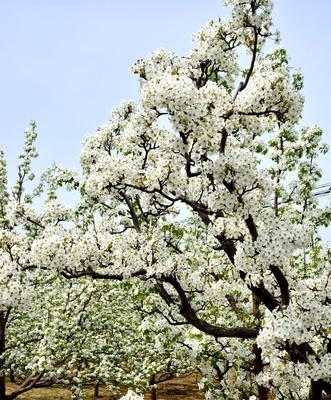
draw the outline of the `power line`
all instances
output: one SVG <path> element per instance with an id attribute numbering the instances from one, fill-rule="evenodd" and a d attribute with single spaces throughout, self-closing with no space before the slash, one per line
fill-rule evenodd
<path id="1" fill-rule="evenodd" d="M 331 187 L 331 182 L 327 182 L 329 183 L 325 183 L 317 186 L 316 187 L 315 189 L 319 189 L 325 187 Z"/>
<path id="2" fill-rule="evenodd" d="M 316 192 L 318 193 L 313 193 L 313 197 L 322 197 L 327 195 L 331 193 L 331 190 L 325 190 L 327 191 Z"/>
<path id="3" fill-rule="evenodd" d="M 331 182 L 329 182 L 316 186 L 316 188 L 314 190 L 322 189 L 327 187 L 329 189 L 313 193 L 313 197 L 322 197 L 327 195 L 331 193 Z"/>
<path id="4" fill-rule="evenodd" d="M 313 191 L 312 196 L 313 197 L 318 198 L 327 196 L 328 195 L 331 193 L 331 182 L 327 182 L 319 185 L 315 187 L 314 191 L 328 187 L 327 188 L 329 189 L 320 191 L 314 193 Z M 270 205 L 266 206 L 267 208 L 272 207 L 274 202 L 274 198 L 271 198 L 270 201 Z M 285 203 L 284 202 L 281 202 L 277 205 L 281 205 Z M 292 201 L 294 200 L 289 200 L 285 202 L 287 203 Z"/>

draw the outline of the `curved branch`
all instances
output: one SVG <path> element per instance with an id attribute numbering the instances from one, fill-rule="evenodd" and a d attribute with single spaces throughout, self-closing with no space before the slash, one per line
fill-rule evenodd
<path id="1" fill-rule="evenodd" d="M 101 279 L 112 280 L 123 281 L 121 280 L 137 277 L 141 277 L 145 275 L 146 275 L 146 270 L 142 269 L 139 270 L 134 272 L 127 276 L 125 276 L 122 274 L 114 274 L 100 273 L 92 270 L 88 270 L 76 273 L 72 273 L 67 271 L 63 271 L 62 270 L 61 275 L 68 279 L 74 279 L 76 278 L 89 276 L 93 278 L 94 279 Z"/>
<path id="2" fill-rule="evenodd" d="M 211 335 L 215 337 L 231 337 L 248 339 L 252 338 L 256 338 L 259 332 L 259 328 L 249 328 L 243 327 L 231 328 L 216 326 L 211 324 L 206 321 L 201 319 L 197 316 L 196 311 L 192 307 L 187 297 L 185 292 L 175 277 L 171 276 L 162 279 L 171 285 L 176 291 L 179 297 L 181 304 L 180 309 L 180 313 L 188 322 L 201 331 L 207 334 Z"/>
<path id="3" fill-rule="evenodd" d="M 255 26 L 254 29 L 254 43 L 252 53 L 252 57 L 250 67 L 245 80 L 244 82 L 240 82 L 240 84 L 234 96 L 233 101 L 237 98 L 238 94 L 246 88 L 248 84 L 252 74 L 253 73 L 256 60 L 257 53 L 258 47 L 258 38 L 259 32 Z"/>
<path id="4" fill-rule="evenodd" d="M 278 266 L 273 265 L 269 267 L 274 276 L 279 286 L 281 293 L 281 295 L 282 305 L 287 306 L 289 303 L 289 285 L 287 280 L 285 276 L 281 270 Z"/>

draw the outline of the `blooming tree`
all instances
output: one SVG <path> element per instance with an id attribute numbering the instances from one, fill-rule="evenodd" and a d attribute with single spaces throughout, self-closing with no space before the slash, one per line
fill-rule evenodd
<path id="1" fill-rule="evenodd" d="M 56 383 L 70 388 L 73 398 L 80 399 L 84 397 L 84 386 L 94 384 L 106 384 L 113 394 L 120 395 L 124 388 L 133 388 L 141 393 L 151 389 L 158 380 L 171 377 L 190 370 L 186 347 L 176 345 L 176 341 L 164 340 L 159 333 L 167 330 L 166 322 L 155 315 L 147 315 L 137 312 L 134 307 L 138 300 L 136 296 L 137 289 L 128 283 L 120 284 L 104 281 L 92 281 L 86 277 L 73 281 L 69 281 L 57 275 L 39 276 L 34 299 L 28 310 L 16 312 L 8 323 L 7 332 L 7 342 L 5 355 L 6 367 L 11 368 L 17 381 L 25 381 L 28 377 L 41 375 L 35 387 L 51 386 Z M 139 302 L 143 301 L 142 289 L 139 293 Z"/>
<path id="2" fill-rule="evenodd" d="M 158 382 L 191 369 L 186 353 L 187 349 L 168 339 L 177 334 L 173 331 L 165 338 L 159 334 L 167 329 L 166 322 L 159 314 L 147 312 L 156 303 L 145 285 L 133 285 L 129 282 L 117 283 L 105 281 L 91 281 L 88 277 L 73 281 L 50 272 L 49 267 L 39 268 L 34 262 L 35 254 L 31 251 L 33 244 L 61 223 L 72 224 L 75 219 L 73 210 L 57 202 L 57 191 L 60 184 L 72 189 L 76 184 L 75 173 L 54 166 L 43 174 L 38 185 L 33 188 L 29 187 L 34 178 L 31 168 L 31 162 L 37 155 L 35 144 L 37 136 L 35 123 L 31 123 L 31 128 L 25 132 L 25 142 L 18 169 L 18 179 L 11 190 L 8 189 L 7 170 L 4 155 L 0 153 L 0 337 L 0 400 L 11 400 L 32 389 L 60 384 L 71 388 L 73 398 L 84 398 L 83 385 L 102 382 L 119 395 L 124 388 L 132 388 L 141 392 L 152 390 L 156 399 L 155 386 Z M 7 373 L 11 373 L 11 377 L 18 385 L 8 393 L 5 379 Z M 35 206 L 36 201 L 44 200 L 43 206 Z"/>
<path id="3" fill-rule="evenodd" d="M 19 393 L 11 393 L 11 397 L 5 395 L 5 367 L 6 361 L 5 357 L 6 347 L 6 331 L 9 319 L 16 310 L 25 309 L 29 308 L 30 292 L 32 289 L 31 280 L 29 276 L 24 272 L 24 268 L 30 248 L 38 227 L 34 223 L 34 212 L 31 207 L 31 196 L 25 196 L 24 187 L 27 181 L 32 180 L 34 176 L 31 171 L 31 160 L 37 156 L 37 153 L 34 145 L 37 135 L 35 129 L 35 123 L 31 123 L 30 129 L 26 131 L 25 137 L 26 139 L 24 148 L 20 156 L 20 160 L 18 168 L 18 177 L 12 190 L 8 190 L 7 170 L 3 152 L 0 152 L 0 399 L 15 398 Z M 37 382 L 39 378 L 30 376 L 31 380 Z"/>
<path id="4" fill-rule="evenodd" d="M 62 221 L 65 217 L 65 207 L 48 202 L 46 207 L 39 212 L 33 204 L 35 198 L 41 194 L 44 183 L 45 177 L 41 178 L 41 183 L 33 190 L 31 182 L 35 177 L 31 169 L 31 163 L 37 155 L 35 143 L 37 137 L 36 124 L 32 122 L 29 129 L 25 132 L 25 144 L 19 157 L 18 176 L 12 188 L 10 188 L 7 177 L 7 169 L 3 151 L 0 152 L 0 400 L 6 400 L 14 399 L 24 392 L 44 385 L 43 371 L 28 371 L 27 365 L 31 360 L 17 350 L 21 348 L 31 349 L 29 345 L 37 340 L 43 333 L 32 330 L 26 331 L 27 326 L 26 321 L 18 316 L 26 315 L 29 321 L 33 322 L 34 308 L 33 303 L 35 286 L 38 280 L 39 271 L 31 271 L 31 264 L 29 256 L 33 242 L 43 230 L 45 224 L 49 225 L 53 221 L 49 216 L 57 214 Z M 13 364 L 13 355 L 16 355 L 14 363 L 22 363 L 22 360 L 26 361 L 24 378 L 18 387 L 10 392 L 6 392 L 6 372 L 12 369 Z M 20 328 L 24 330 L 14 343 L 11 338 L 11 331 Z M 57 219 L 53 218 L 55 224 Z"/>
<path id="5" fill-rule="evenodd" d="M 47 227 L 33 244 L 31 258 L 42 268 L 52 268 L 68 278 L 86 276 L 96 279 L 122 280 L 140 278 L 163 298 L 165 308 L 160 311 L 170 325 L 189 325 L 190 335 L 182 344 L 198 355 L 204 377 L 201 383 L 209 399 L 276 399 L 329 399 L 331 395 L 331 345 L 330 254 L 318 241 L 318 228 L 330 222 L 330 206 L 321 208 L 312 193 L 322 175 L 316 159 L 328 149 L 321 142 L 322 130 L 316 126 L 298 129 L 303 107 L 302 75 L 290 67 L 286 51 L 280 46 L 266 52 L 266 45 L 279 39 L 272 27 L 270 0 L 226 0 L 233 10 L 229 21 L 211 20 L 193 37 L 199 45 L 183 58 L 160 49 L 131 67 L 140 80 L 140 98 L 138 102 L 125 102 L 115 109 L 110 120 L 85 141 L 81 156 L 83 175 L 78 186 L 83 199 L 76 211 L 76 227 L 68 227 L 61 223 Z"/>

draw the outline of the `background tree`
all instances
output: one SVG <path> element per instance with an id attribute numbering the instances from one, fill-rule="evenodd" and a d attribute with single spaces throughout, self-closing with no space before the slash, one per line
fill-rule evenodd
<path id="1" fill-rule="evenodd" d="M 58 384 L 70 387 L 73 398 L 83 398 L 83 386 L 100 382 L 106 384 L 112 392 L 119 396 L 123 389 L 132 387 L 141 392 L 152 390 L 156 399 L 156 383 L 192 369 L 184 347 L 171 340 L 175 333 L 160 337 L 160 333 L 168 330 L 165 322 L 158 313 L 148 312 L 148 307 L 142 312 L 142 305 L 147 297 L 150 304 L 153 299 L 148 295 L 149 289 L 139 281 L 134 286 L 129 282 L 116 283 L 105 281 L 92 281 L 87 278 L 71 281 L 49 270 L 51 264 L 41 268 L 34 264 L 31 251 L 32 243 L 56 228 L 61 223 L 72 224 L 74 215 L 73 211 L 57 202 L 57 191 L 60 184 L 72 189 L 76 184 L 74 173 L 54 166 L 41 176 L 40 183 L 33 188 L 29 181 L 35 180 L 31 168 L 31 162 L 37 155 L 35 144 L 37 137 L 35 122 L 25 133 L 25 143 L 18 169 L 18 179 L 10 191 L 8 187 L 6 164 L 2 152 L 0 162 L 0 289 L 0 345 L 1 378 L 0 385 L 0 399 L 7 400 L 13 399 L 30 390 Z M 10 374 L 12 380 L 18 383 L 14 389 L 6 393 L 6 374 Z"/>
<path id="2" fill-rule="evenodd" d="M 7 338 L 6 365 L 12 369 L 18 381 L 23 382 L 30 376 L 42 376 L 34 387 L 50 386 L 54 383 L 70 388 L 73 398 L 83 398 L 85 385 L 93 385 L 97 382 L 107 386 L 114 395 L 120 396 L 124 389 L 133 388 L 141 393 L 153 389 L 153 385 L 178 375 L 192 370 L 186 348 L 182 346 L 176 346 L 175 333 L 170 332 L 165 321 L 157 314 L 136 312 L 135 304 L 143 302 L 145 288 L 138 293 L 139 282 L 134 287 L 128 282 L 120 284 L 106 281 L 92 281 L 87 278 L 70 281 L 56 275 L 43 276 L 39 273 L 34 299 L 27 312 L 16 313 L 8 323 Z"/>
<path id="3" fill-rule="evenodd" d="M 39 226 L 34 220 L 36 214 L 31 205 L 32 197 L 25 194 L 25 185 L 27 181 L 35 179 L 31 169 L 31 161 L 38 155 L 34 144 L 37 136 L 35 123 L 32 122 L 29 130 L 25 131 L 25 144 L 22 152 L 19 157 L 18 177 L 11 191 L 8 186 L 6 162 L 2 150 L 0 154 L 0 400 L 14 398 L 18 395 L 14 393 L 6 394 L 5 374 L 6 366 L 6 332 L 10 318 L 18 310 L 29 310 L 31 292 L 33 288 L 32 281 L 24 271 L 28 254 L 31 248 L 31 244 L 37 233 Z M 32 381 L 38 382 L 38 377 L 31 377 Z"/>

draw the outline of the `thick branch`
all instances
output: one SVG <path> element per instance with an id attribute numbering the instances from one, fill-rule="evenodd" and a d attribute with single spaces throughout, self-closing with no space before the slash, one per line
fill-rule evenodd
<path id="1" fill-rule="evenodd" d="M 140 226 L 138 217 L 135 211 L 131 201 L 127 195 L 123 192 L 121 190 L 120 194 L 123 198 L 125 201 L 129 209 L 129 212 L 131 216 L 135 228 L 139 233 L 140 229 Z"/>
<path id="2" fill-rule="evenodd" d="M 141 277 L 145 275 L 146 275 L 146 270 L 142 269 L 139 270 L 134 272 L 127 276 L 125 276 L 122 274 L 113 274 L 101 273 L 91 270 L 81 271 L 83 272 L 72 273 L 67 271 L 63 271 L 61 272 L 62 276 L 63 276 L 68 279 L 73 279 L 81 277 L 88 276 L 92 277 L 94 279 L 100 279 L 113 280 L 122 281 L 122 280 L 131 278 L 136 277 Z"/>
<path id="3" fill-rule="evenodd" d="M 287 280 L 285 276 L 281 270 L 278 266 L 273 265 L 269 267 L 274 276 L 279 286 L 281 293 L 282 305 L 287 306 L 289 303 L 289 285 Z"/>
<path id="4" fill-rule="evenodd" d="M 184 316 L 189 323 L 201 331 L 207 334 L 211 335 L 215 337 L 231 337 L 244 338 L 248 339 L 257 337 L 259 331 L 258 328 L 248 328 L 244 327 L 232 328 L 222 327 L 213 325 L 201 319 L 197 316 L 196 312 L 192 307 L 187 297 L 185 292 L 175 277 L 167 277 L 163 280 L 171 285 L 176 291 L 179 297 L 181 303 L 180 310 L 180 314 Z"/>
<path id="5" fill-rule="evenodd" d="M 35 376 L 31 376 L 26 379 L 19 388 L 18 388 L 8 395 L 6 396 L 6 400 L 12 400 L 14 399 L 23 393 L 24 393 L 34 388 L 39 381 L 42 377 L 45 371 L 41 371 L 40 373 Z"/>

